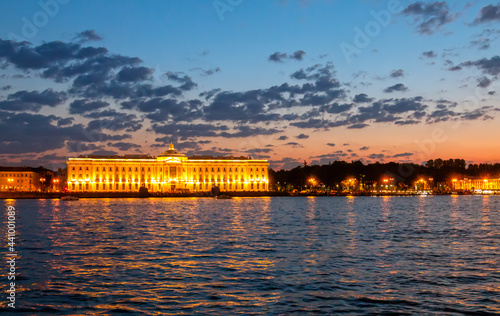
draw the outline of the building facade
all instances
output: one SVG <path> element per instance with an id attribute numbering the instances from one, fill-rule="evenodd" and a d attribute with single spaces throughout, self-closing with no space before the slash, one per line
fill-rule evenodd
<path id="1" fill-rule="evenodd" d="M 25 167 L 0 167 L 0 191 L 14 191 L 25 192 L 40 191 L 43 184 L 40 180 L 42 179 L 38 172 L 34 171 L 33 168 Z"/>
<path id="2" fill-rule="evenodd" d="M 459 191 L 465 190 L 463 191 L 500 191 L 500 178 L 492 179 L 472 179 L 466 178 L 461 180 L 453 179 L 452 182 L 452 189 Z"/>
<path id="3" fill-rule="evenodd" d="M 268 191 L 268 160 L 257 160 L 244 157 L 188 157 L 176 151 L 172 143 L 169 149 L 157 157 L 131 155 L 107 157 L 92 156 L 71 158 L 67 161 L 68 167 L 68 177 L 67 182 L 69 191 L 82 192 L 137 192 L 142 186 L 152 193 L 158 192 L 162 193 L 183 192 L 209 192 L 216 186 L 222 191 Z"/>

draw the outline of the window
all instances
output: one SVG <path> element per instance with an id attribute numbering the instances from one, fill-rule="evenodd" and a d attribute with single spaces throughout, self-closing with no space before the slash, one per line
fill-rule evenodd
<path id="1" fill-rule="evenodd" d="M 151 170 L 150 166 L 149 168 L 148 166 L 148 172 L 152 171 Z"/>
<path id="2" fill-rule="evenodd" d="M 232 172 L 232 168 L 229 168 L 229 172 Z"/>
<path id="3" fill-rule="evenodd" d="M 99 171 L 99 167 L 96 167 L 96 171 Z"/>
<path id="4" fill-rule="evenodd" d="M 112 171 L 112 167 L 109 167 L 109 171 L 111 172 Z"/>
<path id="5" fill-rule="evenodd" d="M 211 171 L 214 172 L 214 168 L 211 168 Z"/>
<path id="6" fill-rule="evenodd" d="M 208 172 L 208 168 L 205 168 L 205 172 Z"/>
<path id="7" fill-rule="evenodd" d="M 132 171 L 132 170 L 130 166 L 128 171 Z"/>
<path id="8" fill-rule="evenodd" d="M 125 167 L 122 167 L 122 171 L 125 171 Z"/>
<path id="9" fill-rule="evenodd" d="M 220 172 L 220 168 L 217 168 L 217 172 Z"/>
<path id="10" fill-rule="evenodd" d="M 87 168 L 86 166 L 86 170 L 89 170 L 88 166 Z"/>
<path id="11" fill-rule="evenodd" d="M 253 170 L 253 168 L 250 168 L 251 173 Z"/>
<path id="12" fill-rule="evenodd" d="M 115 171 L 119 171 L 119 168 L 117 167 L 116 166 Z"/>
<path id="13" fill-rule="evenodd" d="M 72 170 L 75 170 L 75 167 L 72 167 Z"/>
<path id="14" fill-rule="evenodd" d="M 82 170 L 82 167 L 79 167 L 79 170 Z"/>
<path id="15" fill-rule="evenodd" d="M 143 166 L 141 169 L 141 171 L 145 171 Z"/>
<path id="16" fill-rule="evenodd" d="M 136 173 L 138 170 L 138 168 L 136 166 L 135 169 Z"/>

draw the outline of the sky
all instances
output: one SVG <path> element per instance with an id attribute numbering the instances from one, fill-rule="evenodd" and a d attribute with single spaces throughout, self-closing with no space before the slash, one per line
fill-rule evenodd
<path id="1" fill-rule="evenodd" d="M 179 151 L 188 155 L 247 156 L 269 160 L 273 169 L 289 169 L 302 164 L 326 164 L 336 160 L 372 162 L 424 162 L 431 159 L 464 158 L 468 163 L 498 162 L 500 157 L 498 92 L 500 68 L 499 45 L 500 3 L 496 1 L 300 0 L 194 0 L 130 1 L 60 0 L 0 1 L 0 165 L 61 167 L 69 157 L 88 155 L 161 154 L 172 141 Z"/>

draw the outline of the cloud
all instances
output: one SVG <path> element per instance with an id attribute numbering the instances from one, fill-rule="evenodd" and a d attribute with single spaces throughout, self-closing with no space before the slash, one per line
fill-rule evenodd
<path id="1" fill-rule="evenodd" d="M 61 118 L 51 115 L 47 116 L 38 114 L 2 112 L 0 116 L 0 154 L 42 153 L 48 151 L 65 147 L 65 141 L 79 141 L 89 143 L 93 143 L 110 140 L 130 138 L 129 134 L 115 135 L 109 135 L 101 131 L 91 130 L 80 124 L 68 126 L 57 126 L 52 123 L 59 121 Z"/>
<path id="2" fill-rule="evenodd" d="M 222 70 L 218 67 L 211 69 L 206 69 L 206 70 L 199 67 L 195 67 L 197 68 L 191 68 L 190 71 L 200 71 L 201 75 L 203 76 L 207 76 L 212 75 L 216 73 L 221 71 Z"/>
<path id="3" fill-rule="evenodd" d="M 322 112 L 326 112 L 332 114 L 337 114 L 348 111 L 349 110 L 353 107 L 353 104 L 345 104 L 331 103 L 333 104 L 326 105 L 321 107 L 320 110 Z"/>
<path id="4" fill-rule="evenodd" d="M 167 72 L 166 75 L 169 80 L 177 82 L 181 84 L 180 89 L 186 91 L 192 90 L 193 89 L 197 87 L 197 84 L 192 81 L 192 78 L 186 75 L 183 76 L 181 72 Z"/>
<path id="5" fill-rule="evenodd" d="M 327 146 L 334 147 L 335 145 L 335 143 L 327 143 Z"/>
<path id="6" fill-rule="evenodd" d="M 309 137 L 309 135 L 306 135 L 302 133 L 296 136 L 297 139 L 308 139 Z"/>
<path id="7" fill-rule="evenodd" d="M 358 150 L 363 151 L 368 150 L 370 147 L 365 146 L 363 147 L 362 147 Z"/>
<path id="8" fill-rule="evenodd" d="M 67 94 L 64 92 L 56 92 L 51 89 L 47 89 L 41 92 L 36 90 L 34 91 L 30 91 L 22 90 L 9 95 L 6 100 L 0 101 L 0 110 L 15 111 L 23 112 L 28 111 L 38 112 L 44 106 L 54 107 L 64 102 L 67 98 Z"/>
<path id="9" fill-rule="evenodd" d="M 154 122 L 163 122 L 171 120 L 176 122 L 183 121 L 192 121 L 202 117 L 201 106 L 201 101 L 197 100 L 183 101 L 179 101 L 173 98 L 166 99 L 162 98 L 154 98 L 150 99 L 137 101 L 125 101 L 121 103 L 122 108 L 128 110 L 135 109 L 146 114 L 147 118 Z"/>
<path id="10" fill-rule="evenodd" d="M 477 86 L 481 88 L 486 88 L 490 86 L 492 82 L 492 80 L 490 80 L 490 79 L 486 77 L 483 77 L 478 80 L 478 84 Z"/>
<path id="11" fill-rule="evenodd" d="M 455 17 L 449 10 L 448 4 L 444 1 L 438 1 L 427 3 L 417 1 L 404 9 L 401 14 L 413 17 L 413 21 L 417 24 L 417 32 L 423 35 L 430 35 L 434 33 L 447 23 L 454 21 Z"/>
<path id="12" fill-rule="evenodd" d="M 283 135 L 279 137 L 278 140 L 286 140 L 289 138 L 287 136 Z"/>
<path id="13" fill-rule="evenodd" d="M 437 55 L 434 51 L 430 50 L 432 51 L 427 51 L 422 53 L 422 56 L 428 58 L 436 58 L 437 56 Z"/>
<path id="14" fill-rule="evenodd" d="M 305 54 L 307 53 L 302 50 L 298 50 L 293 53 L 289 55 L 290 54 L 280 52 L 276 52 L 270 55 L 268 58 L 269 61 L 278 62 L 282 62 L 287 59 L 292 59 L 300 61 L 302 61 Z"/>
<path id="15" fill-rule="evenodd" d="M 268 57 L 269 62 L 270 61 L 277 62 L 284 62 L 282 61 L 288 57 L 288 55 L 286 53 L 276 52 L 272 54 Z"/>
<path id="16" fill-rule="evenodd" d="M 81 43 L 92 41 L 100 41 L 104 39 L 93 30 L 86 30 L 77 34 L 74 39 Z"/>
<path id="17" fill-rule="evenodd" d="M 91 130 L 104 131 L 102 130 L 118 131 L 135 132 L 141 129 L 144 126 L 141 124 L 142 120 L 135 120 L 136 116 L 135 114 L 125 114 L 122 116 L 118 116 L 110 118 L 103 118 L 90 121 L 87 128 Z"/>
<path id="18" fill-rule="evenodd" d="M 272 149 L 268 148 L 253 148 L 255 149 L 250 149 L 245 151 L 245 153 L 257 154 L 264 153 L 269 153 L 273 151 Z"/>
<path id="19" fill-rule="evenodd" d="M 133 148 L 141 148 L 141 146 L 140 145 L 128 142 L 118 142 L 116 143 L 108 143 L 107 145 L 118 149 L 121 151 L 127 151 Z"/>
<path id="20" fill-rule="evenodd" d="M 367 156 L 368 158 L 373 159 L 377 159 L 381 160 L 380 159 L 382 160 L 387 157 L 386 156 L 385 154 L 371 154 Z"/>
<path id="21" fill-rule="evenodd" d="M 409 157 L 414 155 L 414 153 L 404 152 L 406 153 L 401 153 L 393 155 L 392 157 L 394 158 L 405 157 Z"/>
<path id="22" fill-rule="evenodd" d="M 490 4 L 490 5 L 483 7 L 474 21 L 474 23 L 485 23 L 489 22 L 500 21 L 500 4 L 494 5 Z"/>
<path id="23" fill-rule="evenodd" d="M 68 141 L 66 144 L 66 148 L 69 153 L 80 152 L 88 151 L 93 150 L 99 150 L 103 148 L 93 143 L 87 143 L 79 141 Z"/>
<path id="24" fill-rule="evenodd" d="M 291 55 L 290 56 L 291 59 L 299 60 L 299 61 L 303 60 L 303 56 L 307 53 L 301 50 L 297 50 L 299 51 L 296 51 Z"/>
<path id="25" fill-rule="evenodd" d="M 399 92 L 403 92 L 409 89 L 404 85 L 405 84 L 399 83 L 384 89 L 385 94 L 386 93 Z"/>
<path id="26" fill-rule="evenodd" d="M 485 50 L 491 47 L 491 39 L 489 38 L 477 38 L 479 39 L 472 40 L 470 43 L 472 47 L 477 47 L 478 50 Z"/>
<path id="27" fill-rule="evenodd" d="M 302 163 L 301 159 L 288 158 L 284 158 L 280 160 L 271 160 L 270 163 L 270 167 L 274 169 L 280 169 L 287 170 L 292 169 L 298 166 L 302 165 Z"/>
<path id="28" fill-rule="evenodd" d="M 370 125 L 362 123 L 356 123 L 358 124 L 354 124 L 347 127 L 349 129 L 361 129 L 366 127 Z"/>
<path id="29" fill-rule="evenodd" d="M 148 80 L 153 72 L 155 70 L 145 67 L 124 67 L 124 68 L 120 70 L 117 76 L 117 80 L 121 82 L 135 82 L 139 81 Z"/>
<path id="30" fill-rule="evenodd" d="M 115 156 L 119 154 L 115 151 L 105 150 L 98 150 L 93 152 L 89 155 L 98 156 Z"/>
<path id="31" fill-rule="evenodd" d="M 86 112 L 90 112 L 99 109 L 109 106 L 109 102 L 99 101 L 91 101 L 83 99 L 79 99 L 72 102 L 69 107 L 69 113 L 72 114 L 82 114 Z"/>
<path id="32" fill-rule="evenodd" d="M 479 60 L 473 61 L 467 61 L 460 64 L 460 66 L 465 67 L 475 67 L 482 71 L 484 74 L 488 74 L 494 76 L 496 76 L 500 74 L 500 56 L 497 55 L 489 59 L 487 58 L 483 58 Z"/>
<path id="33" fill-rule="evenodd" d="M 404 77 L 405 75 L 404 70 L 400 69 L 396 70 L 394 70 L 390 73 L 390 77 L 393 78 L 397 78 Z"/>
<path id="34" fill-rule="evenodd" d="M 282 130 L 272 128 L 268 129 L 259 127 L 241 126 L 235 127 L 233 131 L 226 125 L 198 124 L 166 124 L 162 125 L 158 124 L 153 124 L 152 129 L 155 133 L 160 134 L 169 135 L 173 137 L 184 139 L 191 137 L 217 137 L 234 138 L 261 135 L 270 135 L 282 132 Z"/>
<path id="35" fill-rule="evenodd" d="M 303 147 L 303 146 L 296 142 L 289 142 L 284 145 L 295 147 L 293 148 L 299 147 Z"/>
<path id="36" fill-rule="evenodd" d="M 369 98 L 367 94 L 361 93 L 362 94 L 355 95 L 354 99 L 352 100 L 356 103 L 364 103 L 371 102 L 375 99 L 373 98 Z"/>

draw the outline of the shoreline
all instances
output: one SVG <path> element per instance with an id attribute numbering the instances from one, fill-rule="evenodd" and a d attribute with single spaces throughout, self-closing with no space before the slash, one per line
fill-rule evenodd
<path id="1" fill-rule="evenodd" d="M 0 200 L 11 199 L 59 199 L 68 195 L 80 198 L 138 198 L 142 199 L 147 198 L 190 198 L 194 197 L 199 198 L 213 198 L 214 196 L 207 192 L 205 193 L 175 193 L 153 194 L 147 194 L 147 195 L 136 192 L 118 193 L 114 192 L 104 193 L 75 193 L 71 194 L 59 193 L 23 192 L 0 192 Z M 421 194 L 413 193 L 399 193 L 389 194 L 385 193 L 349 194 L 337 194 L 333 195 L 321 194 L 291 194 L 287 192 L 278 192 L 269 191 L 265 192 L 225 192 L 222 194 L 234 197 L 359 197 L 363 196 L 370 197 L 402 197 L 415 196 L 460 195 L 498 195 L 496 194 L 480 194 L 460 193 L 456 194 L 448 193 Z"/>

